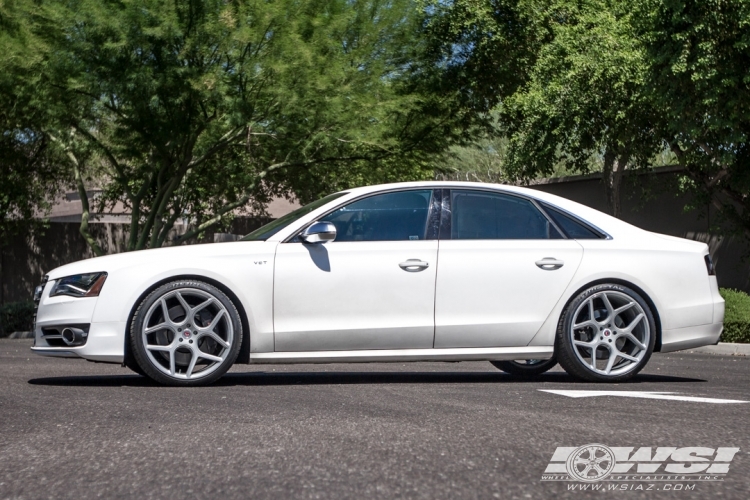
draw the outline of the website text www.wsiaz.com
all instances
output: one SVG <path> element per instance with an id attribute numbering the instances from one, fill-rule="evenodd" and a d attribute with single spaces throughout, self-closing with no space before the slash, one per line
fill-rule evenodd
<path id="1" fill-rule="evenodd" d="M 589 491 L 683 491 L 681 490 L 689 491 L 695 489 L 695 483 L 625 483 L 619 484 L 601 483 L 589 484 L 575 483 L 566 485 L 568 490 Z"/>

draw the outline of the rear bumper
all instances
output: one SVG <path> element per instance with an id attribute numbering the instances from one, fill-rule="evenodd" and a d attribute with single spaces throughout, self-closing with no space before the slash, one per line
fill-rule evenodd
<path id="1" fill-rule="evenodd" d="M 662 344 L 660 352 L 664 353 L 688 349 L 717 344 L 723 330 L 723 322 L 662 331 Z"/>

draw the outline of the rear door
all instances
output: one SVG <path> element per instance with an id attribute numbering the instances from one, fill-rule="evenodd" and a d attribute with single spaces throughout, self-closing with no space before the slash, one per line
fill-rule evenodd
<path id="1" fill-rule="evenodd" d="M 582 259 L 583 249 L 575 240 L 565 238 L 530 199 L 495 191 L 453 189 L 445 201 L 449 203 L 441 230 L 435 306 L 435 348 L 523 346 L 528 344 L 544 322 L 570 282 Z"/>

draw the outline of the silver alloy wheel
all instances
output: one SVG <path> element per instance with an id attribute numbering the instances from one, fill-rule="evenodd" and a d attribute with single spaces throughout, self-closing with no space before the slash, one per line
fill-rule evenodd
<path id="1" fill-rule="evenodd" d="M 146 313 L 141 334 L 141 340 L 151 363 L 164 374 L 177 379 L 194 380 L 208 376 L 222 364 L 230 353 L 234 337 L 234 331 L 228 311 L 223 304 L 208 292 L 194 288 L 179 288 L 165 293 L 154 302 Z"/>
<path id="2" fill-rule="evenodd" d="M 569 333 L 577 358 L 590 370 L 601 375 L 614 376 L 626 374 L 636 368 L 647 353 L 651 334 L 646 314 L 640 304 L 627 294 L 617 291 L 609 290 L 593 294 L 581 303 L 575 311 Z"/>

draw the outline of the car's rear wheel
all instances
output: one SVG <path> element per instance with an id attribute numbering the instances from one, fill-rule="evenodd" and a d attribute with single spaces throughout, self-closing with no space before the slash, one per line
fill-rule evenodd
<path id="1" fill-rule="evenodd" d="M 630 288 L 617 284 L 601 284 L 590 287 L 580 294 L 568 304 L 559 322 L 556 339 L 556 355 L 559 363 L 570 375 L 586 381 L 605 382 L 623 381 L 634 376 L 646 365 L 654 348 L 656 330 L 653 314 L 649 306 L 641 296 Z"/>
<path id="2" fill-rule="evenodd" d="M 550 359 L 539 359 L 500 361 L 490 361 L 497 368 L 507 373 L 524 377 L 529 377 L 541 375 L 557 365 L 557 361 L 554 357 Z"/>
<path id="3" fill-rule="evenodd" d="M 139 305 L 133 317 L 130 332 L 131 349 L 136 362 L 146 375 L 159 383 L 169 385 L 203 385 L 213 382 L 222 376 L 233 364 L 239 352 L 242 336 L 242 325 L 236 308 L 232 302 L 222 291 L 210 284 L 195 280 L 178 280 L 163 285 L 151 292 Z"/>

